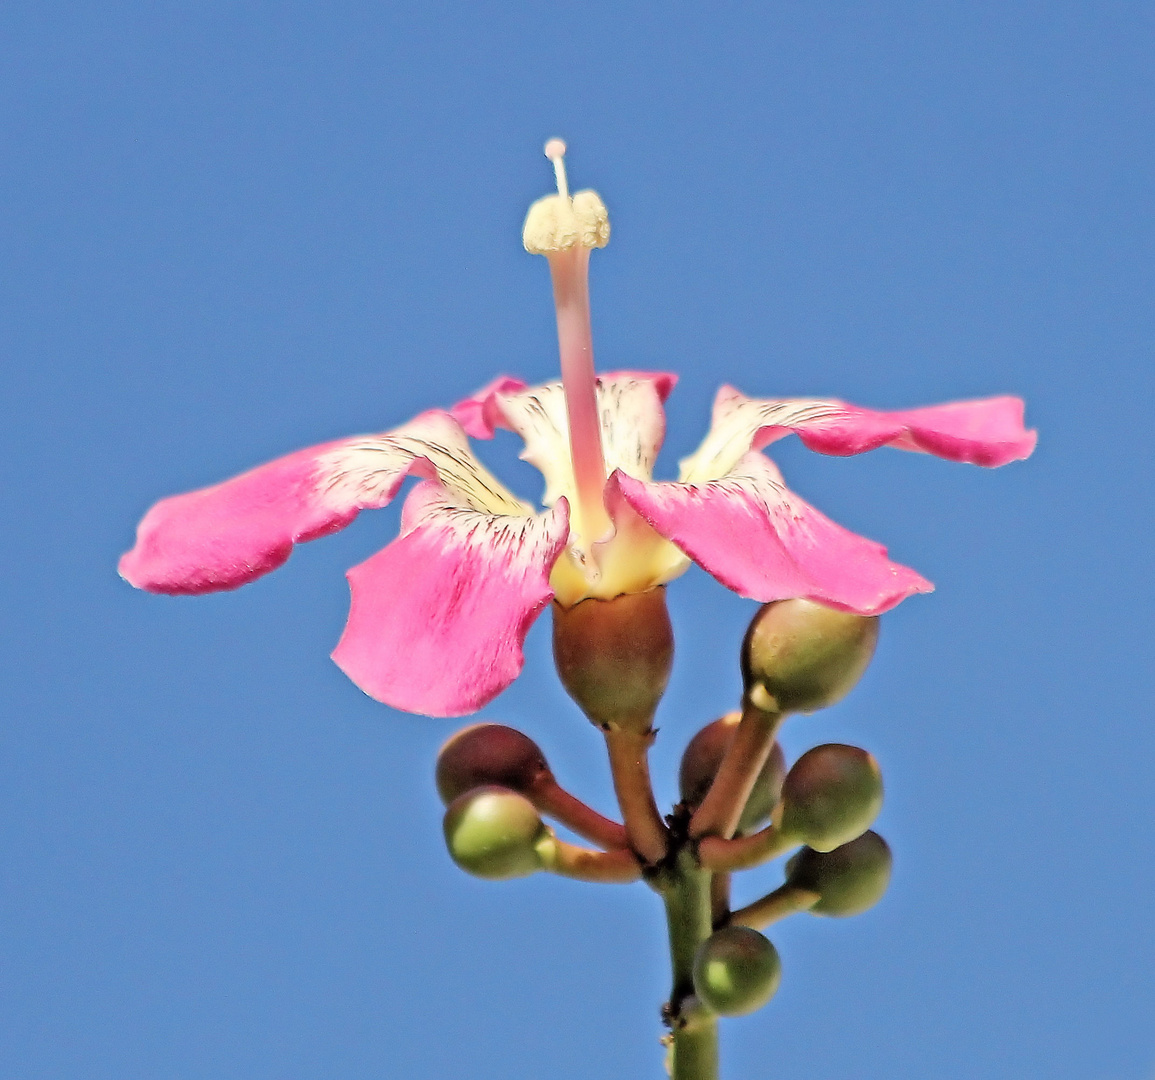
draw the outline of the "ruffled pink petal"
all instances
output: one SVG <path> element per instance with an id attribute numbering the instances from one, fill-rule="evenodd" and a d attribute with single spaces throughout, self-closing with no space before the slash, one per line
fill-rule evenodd
<path id="1" fill-rule="evenodd" d="M 696 453 L 682 462 L 682 480 L 696 482 L 724 475 L 748 449 L 759 449 L 794 432 L 809 448 L 826 454 L 846 456 L 888 446 L 933 454 L 946 459 L 992 467 L 1028 457 L 1036 446 L 1037 434 L 1024 428 L 1022 400 L 1007 396 L 889 412 L 871 410 L 835 400 L 811 399 L 750 399 L 730 386 L 722 386 L 716 398 L 710 432 Z"/>
<path id="2" fill-rule="evenodd" d="M 698 484 L 640 481 L 616 471 L 607 483 L 607 499 L 624 498 L 649 524 L 730 589 L 760 602 L 802 597 L 863 615 L 881 614 L 913 593 L 930 591 L 934 587 L 914 571 L 888 560 L 885 547 L 840 527 L 786 488 L 778 468 L 760 453 L 750 451 L 726 477 Z"/>
<path id="3" fill-rule="evenodd" d="M 517 501 L 477 462 L 458 423 L 446 412 L 431 411 L 388 433 L 336 441 L 302 450 L 211 487 L 164 499 L 147 513 L 138 527 L 136 545 L 120 560 L 119 571 L 134 586 L 161 593 L 192 594 L 236 588 L 284 564 L 294 545 L 340 530 L 354 520 L 360 510 L 387 505 L 409 472 L 439 476 L 469 495 L 478 506 L 496 512 L 531 515 L 532 509 Z"/>
<path id="4" fill-rule="evenodd" d="M 316 480 L 319 460 L 347 442 L 330 442 L 294 453 L 214 486 L 161 500 L 149 510 L 138 527 L 136 545 L 121 558 L 118 572 L 135 587 L 161 593 L 190 594 L 233 589 L 279 567 L 287 560 L 295 543 L 307 541 L 346 527 L 366 505 L 383 505 L 392 497 L 404 474 L 399 474 L 390 489 L 382 490 L 374 502 L 331 501 Z"/>
<path id="5" fill-rule="evenodd" d="M 893 412 L 878 412 L 850 405 L 842 405 L 840 413 L 794 428 L 806 446 L 819 452 L 835 455 L 852 455 L 887 445 L 897 448 L 924 452 L 952 461 L 995 467 L 1028 457 L 1035 448 L 1038 433 L 1024 429 L 1024 402 L 1015 397 L 997 397 Z"/>
<path id="6" fill-rule="evenodd" d="M 528 385 L 515 377 L 499 376 L 469 397 L 453 406 L 450 412 L 470 437 L 482 439 L 492 439 L 496 428 L 504 426 L 503 419 L 496 403 L 496 395 L 520 392 Z"/>
<path id="7" fill-rule="evenodd" d="M 425 481 L 413 489 L 405 503 L 402 534 L 380 552 L 348 572 L 352 598 L 349 620 L 332 658 L 365 693 L 395 708 L 435 716 L 459 716 L 479 709 L 513 681 L 524 665 L 523 644 L 529 627 L 553 595 L 549 582 L 550 569 L 564 548 L 568 531 L 568 505 L 563 499 L 552 511 L 535 517 L 485 515 L 462 505 L 438 481 Z"/>

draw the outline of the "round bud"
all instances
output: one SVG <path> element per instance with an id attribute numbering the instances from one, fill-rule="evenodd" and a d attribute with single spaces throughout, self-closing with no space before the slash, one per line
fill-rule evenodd
<path id="1" fill-rule="evenodd" d="M 752 620 L 743 643 L 741 659 L 744 683 L 748 696 L 760 685 L 781 712 L 812 712 L 838 702 L 856 684 L 871 660 L 877 642 L 879 623 L 878 617 L 865 617 L 833 609 L 807 600 L 795 599 L 767 603 Z"/>
<path id="2" fill-rule="evenodd" d="M 877 761 L 870 753 L 859 748 L 840 744 L 826 744 L 807 751 L 791 768 L 783 784 L 782 797 L 783 806 L 780 828 L 784 834 L 798 838 L 819 852 L 828 852 L 863 834 L 876 818 L 883 802 L 883 783 Z"/>
<path id="3" fill-rule="evenodd" d="M 704 800 L 741 719 L 741 712 L 732 712 L 705 726 L 692 738 L 683 755 L 679 772 L 680 798 L 691 808 L 695 808 Z M 786 771 L 784 755 L 779 745 L 775 743 L 754 785 L 738 824 L 738 832 L 747 832 L 757 828 L 768 820 L 778 802 Z"/>
<path id="4" fill-rule="evenodd" d="M 831 916 L 851 916 L 867 910 L 876 904 L 886 891 L 891 874 L 892 856 L 888 845 L 876 832 L 868 831 L 858 838 L 825 854 L 805 847 L 789 860 L 786 866 L 787 884 L 819 893 L 820 900 L 810 909 L 812 913 Z"/>
<path id="5" fill-rule="evenodd" d="M 520 794 L 492 785 L 475 789 L 459 796 L 450 803 L 442 825 L 449 853 L 458 866 L 476 876 L 493 880 L 500 880 L 526 876 L 542 868 L 536 845 L 548 832 L 532 804 Z"/>
<path id="6" fill-rule="evenodd" d="M 482 723 L 465 728 L 453 735 L 443 746 L 438 754 L 435 777 L 437 789 L 443 802 L 447 805 L 460 795 L 483 785 L 496 785 L 521 793 L 531 792 L 535 785 L 551 775 L 546 759 L 536 744 L 527 736 L 512 728 L 492 723 Z"/>
<path id="7" fill-rule="evenodd" d="M 695 993 L 706 1006 L 719 1015 L 734 1016 L 753 1012 L 767 1004 L 777 991 L 781 980 L 781 965 L 779 955 L 773 944 L 759 932 L 749 927 L 734 925 L 718 930 L 699 946 L 694 958 L 693 979 Z"/>
<path id="8" fill-rule="evenodd" d="M 663 586 L 641 593 L 621 595 L 611 600 L 586 599 L 569 608 L 553 603 L 553 644 L 556 667 L 564 687 L 590 720 L 603 729 L 645 734 L 651 730 L 653 716 L 667 683 L 672 666 L 674 642 Z"/>

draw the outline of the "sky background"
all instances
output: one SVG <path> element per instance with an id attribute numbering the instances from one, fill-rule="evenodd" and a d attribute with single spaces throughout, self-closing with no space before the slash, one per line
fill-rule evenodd
<path id="1" fill-rule="evenodd" d="M 393 426 L 507 372 L 540 381 L 556 376 L 556 342 L 547 267 L 519 245 L 524 210 L 553 184 L 542 141 L 566 138 L 572 183 L 604 195 L 615 233 L 593 260 L 594 343 L 600 365 L 678 371 L 659 476 L 699 442 L 719 383 L 759 396 L 830 395 L 884 409 L 1007 392 L 1022 395 L 1041 438 L 1035 458 L 994 472 L 886 450 L 854 459 L 821 458 L 788 439 L 773 454 L 796 491 L 938 584 L 885 617 L 876 662 L 844 704 L 787 726 L 788 756 L 822 741 L 852 741 L 877 754 L 888 788 L 879 828 L 895 849 L 894 885 L 880 907 L 854 920 L 796 917 L 773 929 L 786 977 L 770 1008 L 723 1025 L 723 1076 L 821 1080 L 1150 1080 L 1155 1074 L 1155 732 L 1151 719 L 1152 331 L 1155 10 L 1148 3 L 444 3 L 6 2 L 0 9 L 0 372 L 4 572 L 0 590 L 0 1075 L 27 1080 L 252 1080 L 661 1077 L 658 1012 L 668 981 L 660 903 L 648 890 L 537 879 L 491 885 L 465 877 L 444 854 L 432 771 L 437 747 L 461 724 L 397 714 L 365 697 L 327 659 L 347 613 L 346 571 L 396 534 L 396 506 L 298 551 L 282 570 L 236 593 L 177 600 L 134 592 L 114 571 L 140 516 L 157 497 L 213 482 L 302 445 Z M 737 703 L 737 644 L 755 607 L 695 569 L 669 588 L 679 655 L 652 761 L 662 803 L 673 801 L 678 754 L 698 727 Z M 480 715 L 521 727 L 541 743 L 562 782 L 607 812 L 613 804 L 600 739 L 560 690 L 550 665 L 548 617 L 529 636 L 525 676 Z M 509 435 L 483 447 L 484 458 L 528 499 L 541 489 Z M 748 900 L 781 880 L 774 866 L 739 882 Z"/>

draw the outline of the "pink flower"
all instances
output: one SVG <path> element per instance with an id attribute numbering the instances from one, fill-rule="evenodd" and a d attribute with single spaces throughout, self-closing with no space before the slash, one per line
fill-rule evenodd
<path id="1" fill-rule="evenodd" d="M 396 708 L 443 717 L 476 711 L 512 682 L 522 668 L 524 635 L 552 597 L 564 605 L 647 590 L 677 577 L 692 559 L 729 588 L 760 602 L 799 596 L 862 614 L 877 614 L 932 586 L 916 572 L 888 560 L 884 547 L 843 529 L 789 490 L 762 448 L 794 432 L 816 452 L 848 456 L 886 445 L 991 467 L 1026 458 L 1036 438 L 1023 427 L 1023 402 L 1006 397 L 883 413 L 830 400 L 749 398 L 726 386 L 717 395 L 711 428 L 699 449 L 682 461 L 677 482 L 653 481 L 652 468 L 664 435 L 663 403 L 676 382 L 672 375 L 631 372 L 594 376 L 588 301 L 588 253 L 609 238 L 604 206 L 592 191 L 568 197 L 560 151 L 551 143 L 560 193 L 534 204 L 526 223 L 525 246 L 549 257 L 557 306 L 563 380 L 535 387 L 504 377 L 447 411 L 433 410 L 383 434 L 344 439 L 299 451 L 214 486 L 160 501 L 143 517 L 135 545 L 120 561 L 121 576 L 137 587 L 160 593 L 191 594 L 236 588 L 284 564 L 294 545 L 343 529 L 364 509 L 386 506 L 410 474 L 420 479 L 405 499 L 400 537 L 348 573 L 352 595 L 349 619 L 332 658 L 364 692 Z M 513 430 L 525 441 L 523 456 L 545 476 L 544 512 L 513 496 L 474 456 L 467 437 L 490 438 L 498 427 Z"/>

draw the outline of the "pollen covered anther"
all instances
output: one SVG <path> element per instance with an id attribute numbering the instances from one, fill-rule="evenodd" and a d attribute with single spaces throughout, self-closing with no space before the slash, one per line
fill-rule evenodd
<path id="1" fill-rule="evenodd" d="M 584 190 L 570 196 L 564 162 L 565 142 L 555 138 L 545 144 L 545 154 L 553 163 L 559 193 L 538 200 L 531 205 L 523 229 L 523 244 L 529 253 L 548 255 L 577 248 L 588 249 L 605 247 L 609 240 L 610 228 L 606 207 L 598 194 L 591 190 Z"/>

